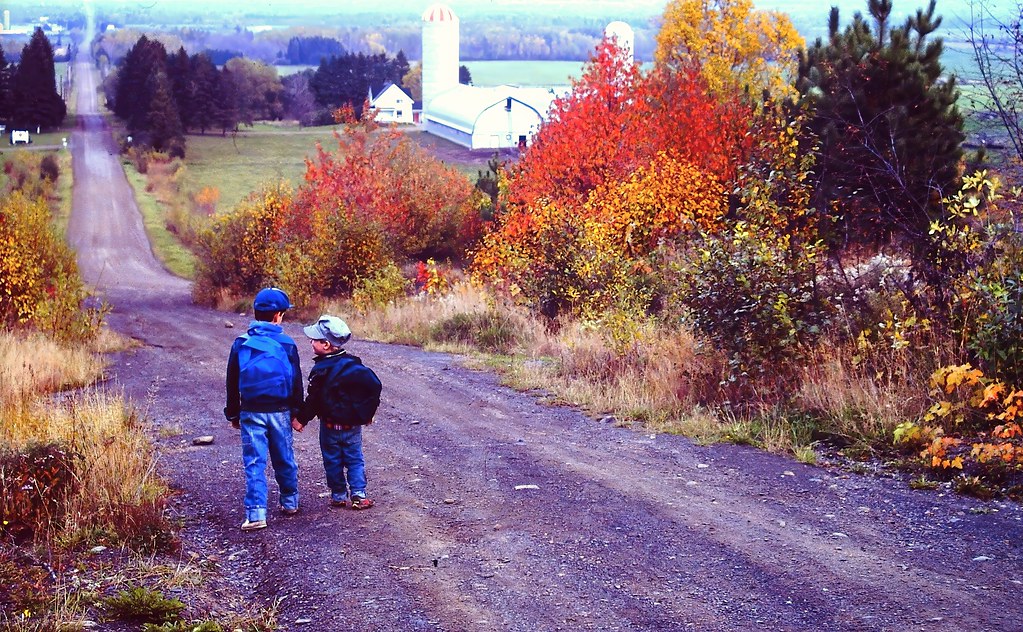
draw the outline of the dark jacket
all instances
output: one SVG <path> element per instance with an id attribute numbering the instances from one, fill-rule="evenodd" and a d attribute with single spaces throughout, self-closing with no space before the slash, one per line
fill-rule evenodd
<path id="1" fill-rule="evenodd" d="M 300 357 L 295 341 L 285 334 L 280 326 L 265 321 L 251 321 L 247 334 L 252 335 L 261 333 L 270 337 L 282 345 L 291 363 L 293 375 L 290 395 L 286 400 L 257 403 L 240 401 L 239 384 L 239 376 L 240 370 L 238 357 L 239 349 L 245 339 L 240 336 L 234 340 L 229 356 L 226 375 L 226 385 L 227 399 L 224 413 L 228 420 L 237 420 L 242 410 L 249 412 L 277 412 L 290 411 L 293 418 L 297 417 L 303 408 L 303 396 L 302 373 L 300 365 Z"/>
<path id="2" fill-rule="evenodd" d="M 342 351 L 328 355 L 314 357 L 314 365 L 309 374 L 308 393 L 299 421 L 305 425 L 314 417 L 319 417 L 321 422 L 344 425 L 364 425 L 371 422 L 380 402 L 381 382 L 372 370 L 362 364 L 360 358 Z"/>

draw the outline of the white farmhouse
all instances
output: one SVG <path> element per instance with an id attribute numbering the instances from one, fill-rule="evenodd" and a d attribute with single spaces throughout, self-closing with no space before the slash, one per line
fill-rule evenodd
<path id="1" fill-rule="evenodd" d="M 413 100 L 407 93 L 394 83 L 389 83 L 374 97 L 370 97 L 370 107 L 376 111 L 376 121 L 386 123 L 400 123 L 409 124 L 413 123 Z"/>

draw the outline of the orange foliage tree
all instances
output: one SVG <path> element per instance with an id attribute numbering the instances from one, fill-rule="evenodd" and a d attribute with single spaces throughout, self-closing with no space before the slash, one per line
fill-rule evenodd
<path id="1" fill-rule="evenodd" d="M 732 183 L 758 140 L 752 110 L 737 97 L 729 100 L 711 96 L 697 67 L 662 68 L 645 75 L 612 43 L 605 42 L 598 49 L 570 95 L 556 102 L 548 122 L 541 129 L 532 147 L 508 176 L 508 209 L 498 217 L 497 230 L 487 236 L 473 259 L 474 279 L 502 284 L 514 295 L 552 317 L 566 310 L 578 314 L 593 313 L 614 304 L 640 308 L 650 293 L 641 273 L 651 268 L 646 259 L 657 247 L 695 229 L 715 230 L 728 210 L 724 184 Z"/>
<path id="2" fill-rule="evenodd" d="M 396 263 L 431 257 L 461 259 L 478 238 L 484 226 L 479 213 L 484 198 L 461 173 L 436 160 L 395 129 L 380 127 L 368 114 L 360 120 L 353 117 L 350 109 L 336 113 L 344 128 L 336 134 L 338 149 L 331 153 L 318 146 L 316 158 L 308 160 L 304 183 L 295 192 L 275 186 L 239 205 L 233 213 L 215 219 L 199 237 L 197 275 L 192 295 L 202 303 L 217 302 L 222 294 L 246 294 L 269 282 L 286 286 L 294 302 L 302 304 L 317 296 L 330 297 L 348 295 L 367 279 Z"/>
<path id="3" fill-rule="evenodd" d="M 353 118 L 350 111 L 342 109 L 336 115 L 345 128 L 335 134 L 339 146 L 335 152 L 328 152 L 318 145 L 316 158 L 307 160 L 305 183 L 296 197 L 295 229 L 301 235 L 310 229 L 304 218 L 336 214 L 344 215 L 347 221 L 379 227 L 387 244 L 398 259 L 460 258 L 479 236 L 483 227 L 479 212 L 482 201 L 469 180 L 455 169 L 431 157 L 405 134 L 393 127 L 386 128 L 376 124 L 369 109 L 365 108 L 366 113 L 360 121 Z"/>
<path id="4" fill-rule="evenodd" d="M 511 173 L 509 187 L 510 203 L 526 206 L 540 199 L 573 204 L 583 203 L 591 190 L 603 184 L 625 179 L 661 152 L 730 181 L 755 144 L 751 132 L 751 109 L 738 98 L 718 99 L 711 96 L 697 65 L 662 68 L 645 75 L 610 41 L 600 44 L 571 93 L 554 104 L 548 121 L 543 125 L 530 149 Z"/>

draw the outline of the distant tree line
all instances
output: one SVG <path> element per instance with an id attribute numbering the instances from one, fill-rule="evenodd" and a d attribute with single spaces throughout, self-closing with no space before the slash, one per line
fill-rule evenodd
<path id="1" fill-rule="evenodd" d="M 184 156 L 185 132 L 218 130 L 223 134 L 243 123 L 251 125 L 255 120 L 276 119 L 283 117 L 282 93 L 283 88 L 275 69 L 259 62 L 238 58 L 231 59 L 220 69 L 205 52 L 189 56 L 183 47 L 168 55 L 162 42 L 142 36 L 128 52 L 117 71 L 109 76 L 103 87 L 108 103 L 116 116 L 125 122 L 133 143 Z"/>
<path id="2" fill-rule="evenodd" d="M 229 59 L 220 69 L 207 52 L 189 55 L 183 46 L 168 55 L 164 42 L 142 35 L 127 52 L 116 71 L 110 74 L 103 85 L 107 101 L 115 115 L 124 121 L 133 143 L 183 156 L 185 151 L 185 133 L 219 131 L 222 135 L 241 124 L 252 125 L 254 121 L 293 118 L 305 124 L 333 123 L 332 111 L 349 104 L 359 116 L 370 93 L 377 94 L 389 83 L 402 84 L 402 79 L 409 71 L 409 62 L 401 51 L 393 58 L 383 54 L 346 53 L 322 59 L 318 68 L 280 79 L 275 68 L 258 61 L 240 57 Z M 306 50 L 325 50 L 333 46 L 325 41 L 316 43 Z M 106 51 L 102 46 L 93 51 Z"/>
<path id="3" fill-rule="evenodd" d="M 329 122 L 331 112 L 341 106 L 350 105 L 357 116 L 361 117 L 364 103 L 371 93 L 375 96 L 387 85 L 392 83 L 401 86 L 403 77 L 408 73 L 410 66 L 403 52 L 399 51 L 395 57 L 391 58 L 384 54 L 368 55 L 361 53 L 348 53 L 322 60 L 316 71 L 309 75 L 309 88 L 320 111 L 318 123 Z"/>
<path id="4" fill-rule="evenodd" d="M 422 55 L 421 23 L 416 19 L 387 25 L 352 25 L 336 27 L 274 29 L 257 33 L 240 28 L 224 31 L 213 31 L 192 27 L 169 30 L 158 36 L 170 50 L 183 46 L 190 51 L 224 51 L 230 53 L 227 58 L 219 59 L 210 55 L 219 66 L 231 57 L 243 56 L 270 64 L 318 65 L 322 59 L 352 53 L 397 55 L 402 50 L 410 60 L 420 60 Z M 601 40 L 607 20 L 572 17 L 572 22 L 524 19 L 518 16 L 514 25 L 498 18 L 474 20 L 471 30 L 464 21 L 460 36 L 460 56 L 463 61 L 484 60 L 587 60 Z M 140 33 L 128 28 L 99 34 L 93 43 L 94 49 L 101 47 L 112 63 L 117 64 Z M 636 59 L 651 59 L 654 47 L 654 31 L 646 24 L 634 22 Z"/>
<path id="5" fill-rule="evenodd" d="M 22 53 L 18 64 L 12 64 L 7 61 L 2 47 L 0 47 L 0 120 L 10 128 L 42 127 L 47 128 L 59 126 L 66 116 L 66 104 L 57 91 L 53 51 L 52 47 L 42 30 L 37 28 Z"/>
<path id="6" fill-rule="evenodd" d="M 320 36 L 312 36 L 310 37 L 293 37 L 289 40 L 285 56 L 286 63 L 294 65 L 317 65 L 324 59 L 345 54 L 344 46 L 337 39 Z"/>

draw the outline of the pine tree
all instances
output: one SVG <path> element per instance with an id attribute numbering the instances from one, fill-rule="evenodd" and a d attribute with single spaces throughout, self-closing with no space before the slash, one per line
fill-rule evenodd
<path id="1" fill-rule="evenodd" d="M 208 56 L 202 52 L 193 56 L 190 61 L 192 82 L 191 80 L 190 102 L 187 108 L 191 112 L 188 116 L 190 127 L 199 129 L 201 134 L 205 134 L 208 129 L 214 129 L 220 121 L 219 105 L 221 100 L 218 94 L 219 72 Z"/>
<path id="2" fill-rule="evenodd" d="M 15 125 L 22 127 L 56 127 L 62 123 L 66 115 L 66 105 L 57 92 L 55 71 L 52 47 L 41 29 L 37 28 L 22 53 L 21 60 L 13 76 L 11 94 L 12 102 L 12 120 Z"/>
<path id="3" fill-rule="evenodd" d="M 9 122 L 12 113 L 11 110 L 12 66 L 7 62 L 2 46 L 0 46 L 0 122 Z"/>
<path id="4" fill-rule="evenodd" d="M 144 142 L 157 151 L 165 151 L 177 146 L 183 149 L 184 143 L 183 130 L 176 104 L 173 97 L 170 81 L 165 73 L 161 71 L 150 77 L 147 83 L 147 92 L 152 95 L 147 112 L 145 130 L 143 134 Z"/>
<path id="5" fill-rule="evenodd" d="M 829 16 L 829 42 L 819 40 L 801 55 L 797 87 L 804 101 L 813 108 L 809 128 L 818 146 L 814 206 L 831 221 L 830 241 L 835 248 L 853 244 L 881 244 L 893 238 L 902 238 L 915 250 L 925 246 L 930 219 L 940 211 L 940 200 L 958 186 L 957 166 L 962 155 L 963 118 L 956 106 L 957 93 L 955 77 L 944 78 L 940 59 L 944 44 L 940 38 L 929 39 L 942 21 L 934 16 L 935 2 L 931 0 L 927 11 L 919 11 L 899 27 L 891 27 L 892 0 L 867 0 L 873 28 L 859 12 L 844 32 L 839 32 L 839 13 L 834 7 Z"/>
<path id="6" fill-rule="evenodd" d="M 163 44 L 158 41 L 148 39 L 144 34 L 127 53 L 118 72 L 118 79 L 114 104 L 114 114 L 125 121 L 130 134 L 144 136 L 147 129 L 150 104 L 153 97 L 151 78 L 159 73 L 167 74 L 167 54 Z"/>
<path id="7" fill-rule="evenodd" d="M 239 114 L 237 87 L 231 72 L 226 67 L 218 74 L 215 91 L 216 113 L 216 126 L 220 128 L 224 136 L 228 130 L 235 130 L 238 126 L 240 121 Z"/>
<path id="8" fill-rule="evenodd" d="M 184 130 L 192 128 L 194 98 L 194 90 L 191 61 L 183 46 L 175 53 L 169 54 L 167 60 L 167 73 L 176 107 Z"/>

